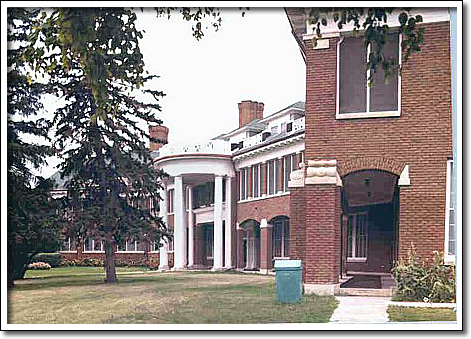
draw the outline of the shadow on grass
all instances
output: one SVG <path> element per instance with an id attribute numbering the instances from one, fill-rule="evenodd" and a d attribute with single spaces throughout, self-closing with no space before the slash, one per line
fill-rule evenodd
<path id="1" fill-rule="evenodd" d="M 73 277 L 73 279 L 69 276 L 62 278 L 55 277 L 33 278 L 24 279 L 33 282 L 25 284 L 15 284 L 14 291 L 25 291 L 36 290 L 55 287 L 59 288 L 62 287 L 101 285 L 117 286 L 125 284 L 144 283 L 162 284 L 179 282 L 183 283 L 189 281 L 188 277 L 178 277 L 169 275 L 155 276 L 126 276 L 118 277 L 117 282 L 109 284 L 105 283 L 103 275 L 86 275 L 88 276 Z"/>

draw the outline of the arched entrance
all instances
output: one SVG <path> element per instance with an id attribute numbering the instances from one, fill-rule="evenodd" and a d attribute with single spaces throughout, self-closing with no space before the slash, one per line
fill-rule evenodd
<path id="1" fill-rule="evenodd" d="M 285 216 L 276 216 L 268 222 L 272 227 L 272 259 L 282 259 L 289 258 L 289 217 Z"/>
<path id="2" fill-rule="evenodd" d="M 252 218 L 241 223 L 239 227 L 245 232 L 242 238 L 242 242 L 243 250 L 242 254 L 243 258 L 243 268 L 246 270 L 258 270 L 260 267 L 260 223 Z"/>
<path id="3" fill-rule="evenodd" d="M 398 176 L 389 172 L 375 169 L 376 170 L 361 170 L 350 173 L 343 177 L 342 200 L 342 233 L 341 270 L 343 275 L 359 273 L 389 273 L 397 258 L 397 245 L 399 201 Z"/>

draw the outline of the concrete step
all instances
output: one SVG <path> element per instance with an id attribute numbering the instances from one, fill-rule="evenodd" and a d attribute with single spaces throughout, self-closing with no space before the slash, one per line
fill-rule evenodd
<path id="1" fill-rule="evenodd" d="M 336 295 L 347 296 L 366 296 L 387 297 L 392 297 L 392 289 L 388 288 L 379 289 L 357 288 L 340 288 L 336 294 Z"/>

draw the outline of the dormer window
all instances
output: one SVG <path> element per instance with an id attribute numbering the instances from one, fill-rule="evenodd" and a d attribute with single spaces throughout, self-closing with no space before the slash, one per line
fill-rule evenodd
<path id="1" fill-rule="evenodd" d="M 371 71 L 365 72 L 368 55 L 374 46 L 370 45 L 367 50 L 364 43 L 364 39 L 360 37 L 347 36 L 342 38 L 338 44 L 337 57 L 338 62 L 337 97 L 337 119 L 400 116 L 400 79 L 399 72 L 394 72 L 389 78 L 388 83 L 385 82 L 384 72 L 380 64 L 375 72 L 372 86 L 368 86 L 367 81 Z M 390 34 L 384 49 L 384 54 L 386 58 L 395 60 L 400 62 L 400 38 L 399 34 Z"/>

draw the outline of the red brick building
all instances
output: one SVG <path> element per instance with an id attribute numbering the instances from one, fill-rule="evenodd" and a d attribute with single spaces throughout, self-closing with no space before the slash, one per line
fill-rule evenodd
<path id="1" fill-rule="evenodd" d="M 329 23 L 317 45 L 313 45 L 313 29 L 306 21 L 309 9 L 287 9 L 288 17 L 306 63 L 306 103 L 299 102 L 264 117 L 264 103 L 245 101 L 238 104 L 239 127 L 202 144 L 166 144 L 168 129 L 162 126 L 150 127 L 150 132 L 163 143 L 149 145 L 155 164 L 170 175 L 164 182 L 163 200 L 157 209 L 174 233 L 173 243 L 140 244 L 132 239 L 118 250 L 117 257 L 156 258 L 160 269 L 237 269 L 270 273 L 275 259 L 302 259 L 305 293 L 337 293 L 342 281 L 354 275 L 370 275 L 387 276 L 398 259 L 405 258 L 412 244 L 421 260 L 430 258 L 433 251 L 445 252 L 447 262 L 453 262 L 455 250 L 452 176 L 452 130 L 449 14 L 447 8 L 419 10 L 424 18 L 425 37 L 421 52 L 412 55 L 399 74 L 394 75 L 386 85 L 381 70 L 375 77 L 373 86 L 367 86 L 364 68 L 367 56 L 362 39 L 351 34 L 348 27 L 340 31 Z M 77 248 L 69 248 L 69 256 L 99 255 L 102 248 L 91 239 Z M 401 61 L 400 44 L 402 37 L 394 32 L 395 23 L 393 19 L 389 24 L 394 29 L 385 53 Z"/>

